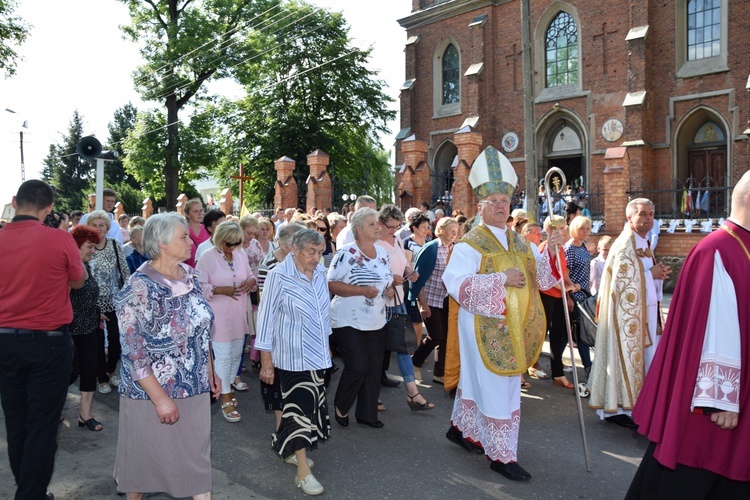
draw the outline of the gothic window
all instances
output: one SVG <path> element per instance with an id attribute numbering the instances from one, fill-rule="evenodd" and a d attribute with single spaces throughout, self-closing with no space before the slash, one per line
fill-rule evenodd
<path id="1" fill-rule="evenodd" d="M 460 88 L 459 81 L 460 77 L 459 58 L 459 54 L 457 48 L 451 43 L 446 48 L 443 54 L 442 63 L 442 104 L 450 104 L 459 102 L 460 98 Z"/>
<path id="2" fill-rule="evenodd" d="M 721 0 L 688 0 L 687 5 L 687 60 L 692 61 L 721 55 Z"/>
<path id="3" fill-rule="evenodd" d="M 546 56 L 546 87 L 553 87 L 578 83 L 578 66 L 579 62 L 578 33 L 575 21 L 571 15 L 561 10 L 554 18 L 547 29 L 545 42 Z"/>

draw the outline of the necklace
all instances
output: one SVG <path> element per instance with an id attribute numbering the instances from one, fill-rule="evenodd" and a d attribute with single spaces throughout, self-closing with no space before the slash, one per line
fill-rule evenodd
<path id="1" fill-rule="evenodd" d="M 744 243 L 734 231 L 729 227 L 725 225 L 722 225 L 721 228 L 722 229 L 729 233 L 734 239 L 736 239 L 741 246 L 745 253 L 749 261 L 750 261 L 750 253 Z"/>
<path id="2" fill-rule="evenodd" d="M 233 275 L 233 286 L 236 286 L 236 274 L 234 266 L 234 261 L 227 258 L 225 254 L 221 252 L 222 257 L 229 267 Z"/>

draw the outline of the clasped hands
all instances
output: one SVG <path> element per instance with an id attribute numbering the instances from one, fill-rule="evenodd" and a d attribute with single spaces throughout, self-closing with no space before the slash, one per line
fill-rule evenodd
<path id="1" fill-rule="evenodd" d="M 238 285 L 216 287 L 214 291 L 215 294 L 221 294 L 230 297 L 236 301 L 240 295 L 244 293 L 249 293 L 257 289 L 257 280 L 253 278 L 246 279 Z"/>
<path id="2" fill-rule="evenodd" d="M 650 269 L 653 279 L 658 280 L 663 280 L 669 277 L 672 271 L 670 267 L 660 262 L 659 262 Z"/>

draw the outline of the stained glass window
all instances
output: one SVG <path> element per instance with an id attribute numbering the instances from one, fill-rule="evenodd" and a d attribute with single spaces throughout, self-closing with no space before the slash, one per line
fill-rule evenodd
<path id="1" fill-rule="evenodd" d="M 444 51 L 442 61 L 442 104 L 448 104 L 460 102 L 460 96 L 459 77 L 460 73 L 459 62 L 459 54 L 457 49 L 453 44 L 449 44 Z"/>
<path id="2" fill-rule="evenodd" d="M 577 26 L 572 16 L 566 12 L 562 11 L 555 16 L 550 24 L 546 34 L 545 46 L 546 50 L 546 87 L 552 87 L 573 84 L 578 82 L 578 75 L 579 55 Z"/>
<path id="3" fill-rule="evenodd" d="M 688 51 L 687 60 L 697 60 L 721 55 L 721 0 L 688 0 L 687 21 L 687 47 Z"/>

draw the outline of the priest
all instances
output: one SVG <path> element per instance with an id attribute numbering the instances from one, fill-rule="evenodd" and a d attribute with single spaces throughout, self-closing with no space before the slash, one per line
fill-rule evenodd
<path id="1" fill-rule="evenodd" d="M 668 266 L 656 262 L 648 237 L 654 222 L 654 204 L 644 197 L 630 200 L 626 208 L 627 223 L 619 237 L 613 243 L 606 261 L 599 292 L 598 309 L 598 325 L 596 339 L 596 353 L 592 366 L 588 385 L 591 392 L 589 407 L 596 410 L 601 419 L 626 427 L 635 427 L 630 414 L 641 390 L 644 378 L 655 352 L 661 333 L 659 305 L 662 282 L 671 272 Z"/>
<path id="2" fill-rule="evenodd" d="M 493 470 L 512 480 L 526 481 L 532 476 L 516 462 L 520 424 L 520 401 L 521 375 L 536 362 L 543 344 L 546 322 L 538 289 L 548 289 L 557 284 L 551 273 L 549 253 L 540 254 L 535 245 L 527 245 L 524 239 L 506 226 L 510 211 L 510 204 L 517 182 L 517 176 L 509 160 L 493 147 L 488 147 L 473 164 L 469 179 L 479 201 L 478 210 L 481 221 L 455 245 L 443 276 L 443 280 L 450 295 L 460 308 L 457 315 L 457 331 L 449 329 L 445 389 L 449 390 L 457 384 L 448 374 L 459 374 L 451 422 L 447 438 L 470 452 L 486 454 Z M 562 237 L 556 232 L 550 238 L 549 247 L 554 249 L 562 244 Z"/>
<path id="3" fill-rule="evenodd" d="M 750 171 L 746 171 L 734 188 L 730 217 L 721 227 L 699 242 L 688 255 L 679 277 L 661 342 L 633 413 L 640 432 L 651 441 L 627 495 L 629 499 L 652 498 L 750 498 L 750 458 L 745 447 L 750 440 L 750 397 L 747 389 L 750 385 L 750 197 Z"/>

